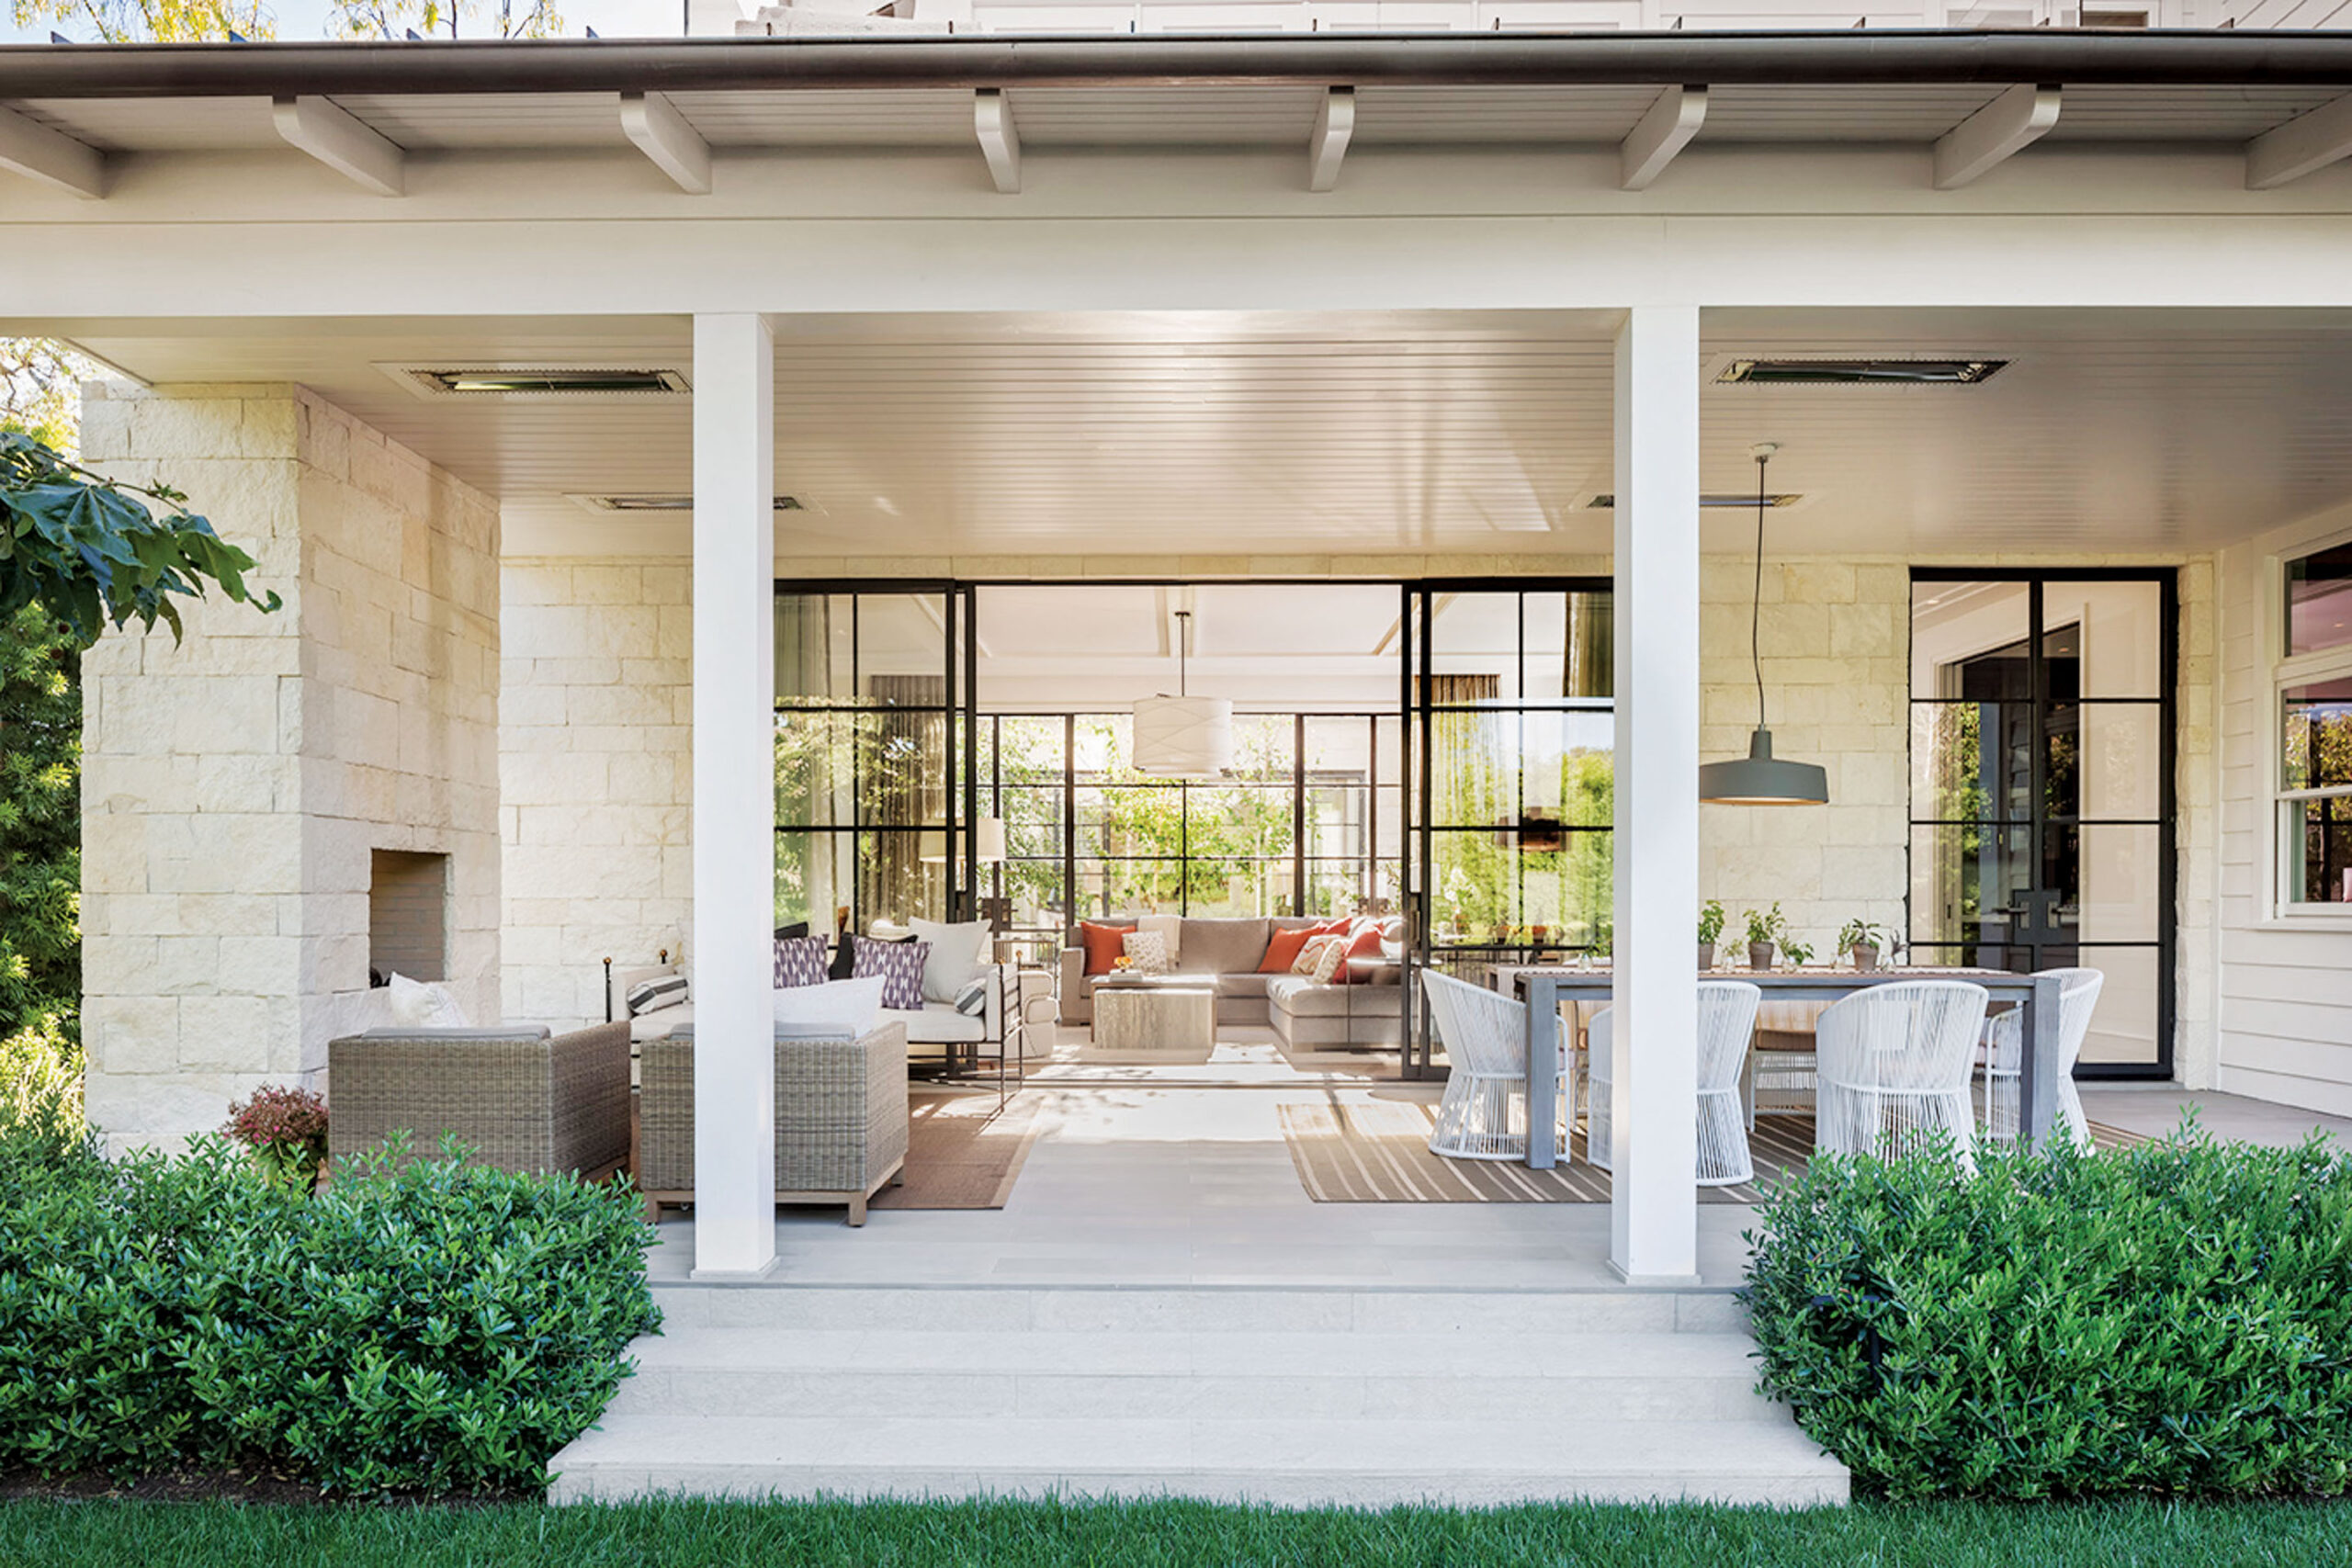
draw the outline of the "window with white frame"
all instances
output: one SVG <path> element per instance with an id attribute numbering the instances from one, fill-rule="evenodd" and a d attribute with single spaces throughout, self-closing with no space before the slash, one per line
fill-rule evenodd
<path id="1" fill-rule="evenodd" d="M 2281 631 L 2275 694 L 2278 728 L 2277 787 L 2279 830 L 2279 902 L 2283 907 L 2352 906 L 2352 539 L 2286 561 L 2282 582 Z"/>

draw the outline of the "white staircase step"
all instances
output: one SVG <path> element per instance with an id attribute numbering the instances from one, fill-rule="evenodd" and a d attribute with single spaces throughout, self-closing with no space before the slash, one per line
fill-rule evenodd
<path id="1" fill-rule="evenodd" d="M 1289 1506 L 1692 1498 L 1789 1505 L 1844 1501 L 1848 1475 L 1754 1389 L 1753 1347 L 1741 1303 L 1723 1292 L 1594 1290 L 1581 1292 L 1036 1286 L 1000 1287 L 846 1286 L 662 1287 L 664 1332 L 631 1346 L 639 1363 L 599 1425 L 553 1459 L 555 1501 L 669 1493 L 780 1496 L 1170 1495 Z"/>
<path id="2" fill-rule="evenodd" d="M 1180 1333 L 810 1331 L 684 1328 L 638 1346 L 639 1371 L 616 1395 L 611 1413 L 786 1415 L 812 1408 L 946 1416 L 1053 1416 L 1381 1417 L 1538 1403 L 1571 1419 L 1781 1419 L 1772 1405 L 1753 1396 L 1752 1340 L 1731 1334 L 1465 1335 Z"/>
<path id="3" fill-rule="evenodd" d="M 785 1497 L 1182 1496 L 1238 1504 L 1385 1506 L 1425 1501 L 1472 1506 L 1534 1500 L 1647 1501 L 1682 1499 L 1793 1506 L 1845 1501 L 1848 1475 L 1792 1426 L 1745 1422 L 1565 1422 L 1521 1404 L 1487 1418 L 1223 1420 L 1136 1417 L 733 1416 L 644 1415 L 582 1438 L 557 1457 L 554 1501 L 579 1501 L 664 1494 Z"/>
<path id="4" fill-rule="evenodd" d="M 1000 1288 L 842 1285 L 828 1286 L 664 1287 L 653 1292 L 669 1332 L 683 1327 L 956 1330 L 971 1333 L 1063 1329 L 1093 1332 L 1177 1330 L 1318 1333 L 1365 1332 L 1439 1336 L 1507 1328 L 1533 1333 L 1747 1332 L 1746 1307 L 1726 1291 L 1439 1291 L 1418 1290 L 1033 1286 Z"/>

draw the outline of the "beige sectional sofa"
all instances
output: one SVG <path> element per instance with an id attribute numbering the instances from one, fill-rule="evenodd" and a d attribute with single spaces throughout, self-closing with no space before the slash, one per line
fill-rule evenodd
<path id="1" fill-rule="evenodd" d="M 1174 922 L 1174 973 L 1214 979 L 1217 1023 L 1274 1028 L 1286 1046 L 1311 1048 L 1396 1045 L 1403 1036 L 1397 964 L 1401 962 L 1402 921 L 1393 917 L 1384 922 L 1384 956 L 1390 961 L 1371 969 L 1371 985 L 1318 985 L 1304 975 L 1260 973 L 1272 934 L 1323 924 L 1321 917 L 1187 918 Z M 1058 1019 L 1065 1024 L 1091 1025 L 1093 976 L 1087 976 L 1081 935 L 1074 925 L 1065 932 Z M 1125 915 L 1094 919 L 1088 923 L 1135 928 L 1141 917 Z"/>

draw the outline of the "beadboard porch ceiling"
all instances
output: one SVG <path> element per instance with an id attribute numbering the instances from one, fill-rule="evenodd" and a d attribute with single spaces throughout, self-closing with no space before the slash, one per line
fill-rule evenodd
<path id="1" fill-rule="evenodd" d="M 778 317 L 776 487 L 802 505 L 779 516 L 780 557 L 1606 553 L 1611 513 L 1591 503 L 1611 488 L 1611 320 L 1602 312 Z M 2198 551 L 2352 500 L 2352 446 L 2340 438 L 2352 397 L 2352 312 L 1951 310 L 1710 311 L 1703 338 L 1704 488 L 1742 493 L 1754 486 L 1751 443 L 1780 442 L 1771 487 L 1803 498 L 1770 515 L 1775 551 L 1936 554 Z M 692 489 L 690 396 L 611 400 L 419 398 L 387 366 L 624 366 L 691 371 L 690 322 L 672 317 L 258 323 L 234 335 L 188 335 L 166 322 L 74 322 L 77 342 L 153 381 L 294 380 L 304 384 L 503 501 L 509 554 L 685 553 L 692 525 L 684 513 L 598 513 L 579 497 L 683 495 Z M 1723 361 L 1755 355 L 1959 354 L 2011 359 L 1992 380 L 1973 388 L 1763 388 L 1713 383 Z M 1745 551 L 1753 515 L 1728 509 L 1706 514 L 1707 548 Z"/>

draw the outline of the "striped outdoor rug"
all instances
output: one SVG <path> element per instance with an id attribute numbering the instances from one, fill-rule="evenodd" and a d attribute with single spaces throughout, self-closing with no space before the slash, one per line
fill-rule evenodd
<path id="1" fill-rule="evenodd" d="M 1572 1135 L 1572 1159 L 1543 1172 L 1516 1162 L 1451 1159 L 1430 1153 L 1427 1144 L 1434 1124 L 1435 1104 L 1382 1099 L 1280 1105 L 1277 1112 L 1295 1168 L 1310 1200 L 1320 1202 L 1531 1202 L 1607 1203 L 1611 1197 L 1611 1174 L 1589 1163 L 1582 1127 Z M 1757 1203 L 1781 1182 L 1805 1170 L 1813 1148 L 1814 1122 L 1809 1115 L 1760 1115 L 1749 1138 L 1756 1179 L 1750 1183 L 1698 1190 L 1702 1203 Z M 2120 1147 L 2147 1141 L 2143 1136 L 2093 1122 L 2093 1141 L 2099 1147 Z"/>

